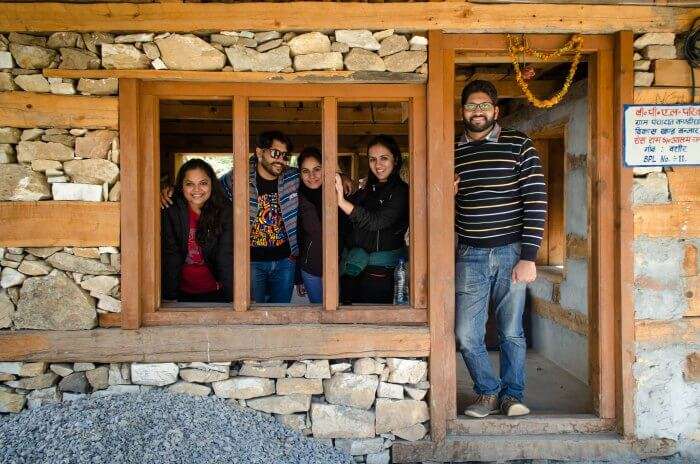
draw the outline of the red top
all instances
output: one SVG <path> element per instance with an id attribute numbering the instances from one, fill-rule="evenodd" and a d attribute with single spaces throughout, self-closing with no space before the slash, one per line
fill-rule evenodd
<path id="1" fill-rule="evenodd" d="M 181 274 L 180 286 L 180 290 L 186 293 L 193 294 L 209 293 L 217 291 L 220 287 L 206 263 L 200 246 L 197 242 L 195 237 L 199 214 L 188 208 L 189 214 L 189 231 L 187 244 L 188 252 Z"/>

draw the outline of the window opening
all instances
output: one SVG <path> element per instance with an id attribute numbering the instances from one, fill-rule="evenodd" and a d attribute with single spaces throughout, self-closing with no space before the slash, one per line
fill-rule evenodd
<path id="1" fill-rule="evenodd" d="M 233 167 L 232 124 L 232 106 L 230 101 L 174 100 L 162 100 L 159 105 L 160 122 L 159 126 L 161 202 L 160 279 L 161 308 L 206 307 L 231 308 L 233 281 L 232 243 L 233 229 L 230 190 L 221 182 Z"/>
<path id="2" fill-rule="evenodd" d="M 409 305 L 409 288 L 410 238 L 409 233 L 410 211 L 410 148 L 408 102 L 380 102 L 340 102 L 338 108 L 338 168 L 352 183 L 354 192 L 338 196 L 339 212 L 338 230 L 340 261 L 340 305 Z"/>

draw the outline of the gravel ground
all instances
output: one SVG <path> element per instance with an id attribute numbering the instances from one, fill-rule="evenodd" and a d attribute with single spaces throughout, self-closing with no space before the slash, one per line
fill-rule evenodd
<path id="1" fill-rule="evenodd" d="M 133 463 L 137 464 L 162 463 L 272 463 L 355 464 L 352 457 L 320 442 L 305 437 L 283 426 L 273 418 L 211 397 L 199 398 L 154 391 L 135 395 L 119 395 L 97 398 L 87 398 L 65 403 L 47 405 L 18 414 L 0 417 L 0 463 Z"/>

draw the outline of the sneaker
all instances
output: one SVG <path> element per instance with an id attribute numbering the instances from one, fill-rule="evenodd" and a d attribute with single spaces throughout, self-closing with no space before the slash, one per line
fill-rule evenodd
<path id="1" fill-rule="evenodd" d="M 477 400 L 466 408 L 465 415 L 477 418 L 482 418 L 499 411 L 498 406 L 498 400 L 497 395 L 477 395 Z"/>
<path id="2" fill-rule="evenodd" d="M 530 412 L 529 408 L 521 402 L 515 398 L 511 396 L 504 396 L 501 400 L 500 405 L 500 409 L 503 415 L 510 416 L 510 417 L 517 416 L 521 416 L 529 414 Z"/>

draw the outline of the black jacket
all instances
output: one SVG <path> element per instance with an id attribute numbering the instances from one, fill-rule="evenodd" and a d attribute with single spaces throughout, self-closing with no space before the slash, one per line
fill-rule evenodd
<path id="1" fill-rule="evenodd" d="M 297 230 L 299 241 L 299 266 L 306 272 L 318 276 L 322 275 L 323 262 L 322 253 L 322 224 L 314 204 L 303 195 L 299 194 L 299 204 Z"/>
<path id="2" fill-rule="evenodd" d="M 189 231 L 189 220 L 188 205 L 184 199 L 176 197 L 173 205 L 165 209 L 162 214 L 162 298 L 173 300 L 177 298 L 181 275 L 181 271 L 188 253 L 187 243 Z M 202 252 L 208 265 L 217 281 L 222 285 L 224 295 L 229 301 L 232 297 L 232 209 L 228 203 L 222 213 L 222 233 L 217 237 L 211 238 L 202 247 Z"/>
<path id="3" fill-rule="evenodd" d="M 393 176 L 384 184 L 372 184 L 357 192 L 348 200 L 356 206 L 349 216 L 350 227 L 347 233 L 346 247 L 361 247 L 369 252 L 396 250 L 405 246 L 404 236 L 408 228 L 409 220 L 409 186 L 397 176 Z"/>
<path id="4" fill-rule="evenodd" d="M 307 273 L 317 276 L 322 276 L 323 266 L 323 230 L 322 223 L 313 203 L 300 193 L 298 197 L 299 199 L 299 205 L 297 227 L 297 231 L 299 243 L 299 267 Z M 338 255 L 339 257 L 344 244 L 343 239 L 343 234 L 347 227 L 347 220 L 344 213 L 338 208 L 338 232 L 339 236 L 338 243 L 339 248 Z"/>

